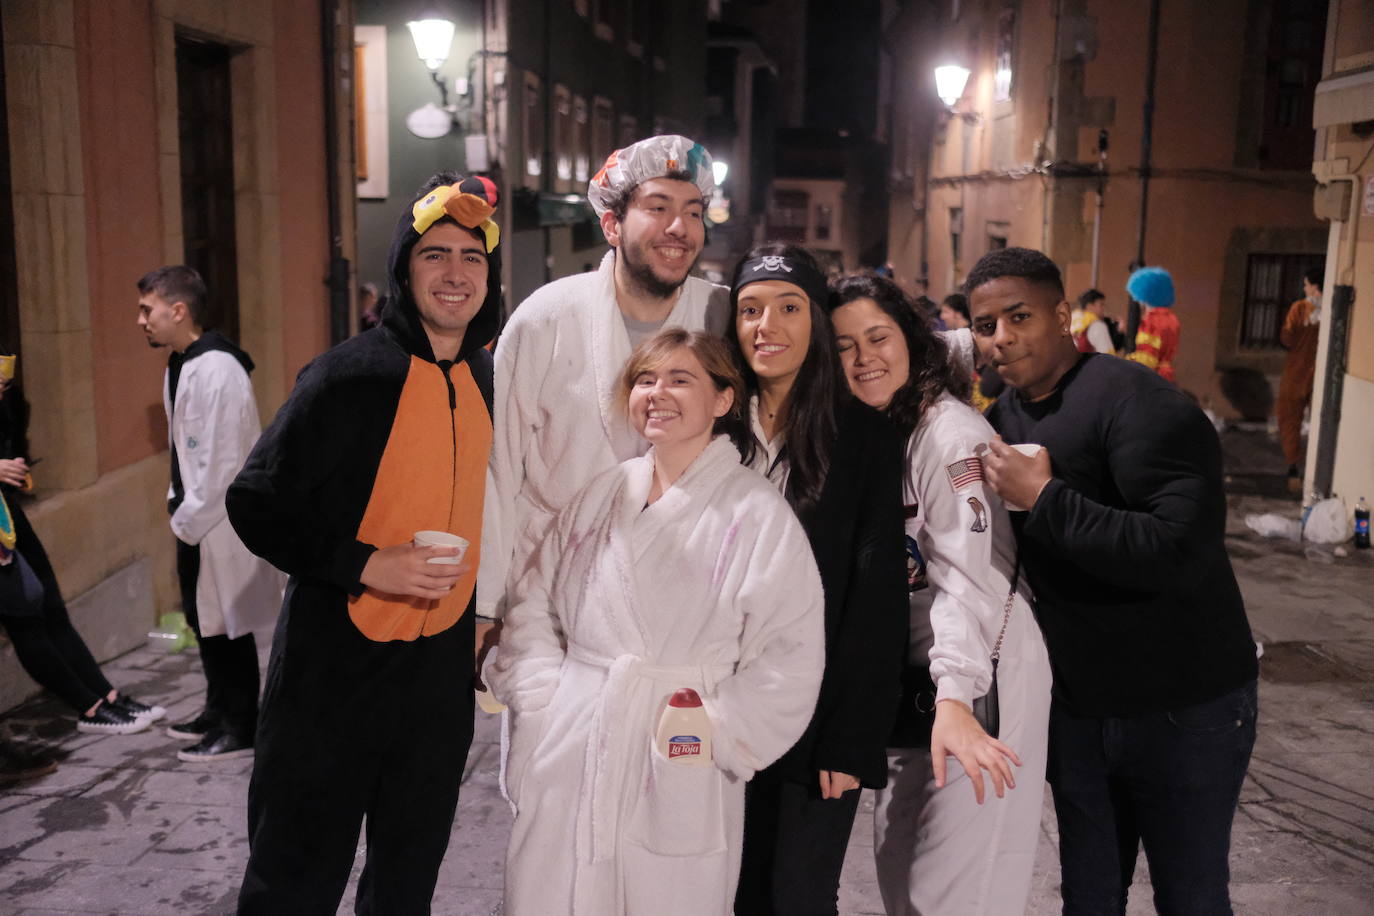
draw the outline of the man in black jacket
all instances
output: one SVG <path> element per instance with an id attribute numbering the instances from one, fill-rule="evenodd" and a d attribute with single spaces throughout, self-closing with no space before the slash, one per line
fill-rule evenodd
<path id="1" fill-rule="evenodd" d="M 499 232 L 491 219 L 497 192 L 489 180 L 441 173 L 429 179 L 398 222 L 390 254 L 390 291 L 379 325 L 333 348 L 310 363 L 227 493 L 230 519 L 248 547 L 291 575 L 272 649 L 248 800 L 250 857 L 239 899 L 239 913 L 334 913 L 348 879 L 360 828 L 366 821 L 367 859 L 358 885 L 357 913 L 428 914 L 438 869 L 449 839 L 472 729 L 475 556 L 450 566 L 455 549 L 412 545 L 413 532 L 434 529 L 451 532 L 479 545 L 485 474 L 491 443 L 491 359 L 484 346 L 494 335 L 499 314 Z"/>
<path id="2" fill-rule="evenodd" d="M 1040 252 L 1013 248 L 988 253 L 967 279 L 975 340 L 1009 386 L 987 415 L 1001 436 L 984 459 L 987 479 L 1005 501 L 1029 510 L 1013 513 L 1023 565 L 1036 596 L 1036 613 L 1049 649 L 1054 678 L 1048 772 L 1058 817 L 1065 914 L 1124 913 L 1138 848 L 1143 843 L 1160 913 L 1230 914 L 1228 856 L 1231 825 L 1256 732 L 1256 652 L 1224 542 L 1226 508 L 1219 439 L 1203 413 L 1176 387 L 1131 362 L 1077 352 L 1070 331 L 1071 312 L 1056 265 Z M 1043 445 L 1032 458 L 1005 443 Z"/>

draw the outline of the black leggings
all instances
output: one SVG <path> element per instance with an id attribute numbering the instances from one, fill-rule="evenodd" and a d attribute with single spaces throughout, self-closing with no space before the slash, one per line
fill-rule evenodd
<path id="1" fill-rule="evenodd" d="M 43 588 L 42 612 L 38 615 L 12 615 L 0 613 L 0 617 L 22 666 L 35 682 L 56 695 L 78 713 L 83 713 L 113 689 L 70 620 L 55 574 L 41 542 L 23 514 L 15 505 L 11 511 L 15 526 L 18 548 L 33 570 Z"/>
<path id="2" fill-rule="evenodd" d="M 785 777 L 779 764 L 758 772 L 746 785 L 745 820 L 740 881 L 735 901 L 734 916 L 835 916 L 841 873 L 861 793 L 859 788 L 843 793 L 839 799 L 822 799 L 817 781 L 804 784 Z"/>

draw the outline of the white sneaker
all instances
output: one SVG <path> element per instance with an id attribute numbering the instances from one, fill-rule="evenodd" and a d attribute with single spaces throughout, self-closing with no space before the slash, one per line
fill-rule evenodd
<path id="1" fill-rule="evenodd" d="M 132 734 L 148 729 L 151 723 L 149 719 L 129 715 L 114 704 L 101 702 L 92 714 L 88 715 L 83 714 L 77 718 L 77 731 L 85 733 Z"/>

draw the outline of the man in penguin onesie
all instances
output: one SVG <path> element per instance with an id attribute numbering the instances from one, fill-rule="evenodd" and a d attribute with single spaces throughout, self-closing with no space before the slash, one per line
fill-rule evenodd
<path id="1" fill-rule="evenodd" d="M 247 546 L 291 575 L 269 662 L 248 801 L 250 856 L 238 903 L 238 913 L 334 913 L 346 886 L 361 825 L 366 824 L 367 859 L 359 882 L 356 913 L 427 914 L 453 820 L 473 724 L 473 597 L 491 427 L 491 359 L 485 348 L 499 323 L 499 230 L 491 219 L 497 192 L 490 180 L 443 172 L 429 179 L 399 221 L 389 254 L 389 290 L 380 325 L 341 344 L 310 362 L 228 492 L 229 518 Z M 460 566 L 428 562 L 456 555 L 456 549 L 413 546 L 414 532 L 434 529 L 458 534 L 473 546 Z"/>

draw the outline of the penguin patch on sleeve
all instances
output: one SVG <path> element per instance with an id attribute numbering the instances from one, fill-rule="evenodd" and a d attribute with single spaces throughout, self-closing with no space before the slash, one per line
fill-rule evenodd
<path id="1" fill-rule="evenodd" d="M 975 497 L 971 497 L 967 499 L 968 505 L 972 508 L 974 515 L 974 522 L 969 530 L 976 533 L 980 533 L 987 530 L 987 515 L 985 507 L 980 500 Z"/>

